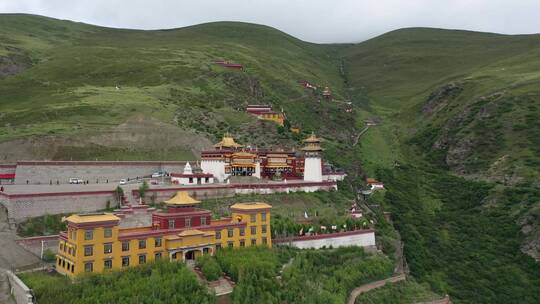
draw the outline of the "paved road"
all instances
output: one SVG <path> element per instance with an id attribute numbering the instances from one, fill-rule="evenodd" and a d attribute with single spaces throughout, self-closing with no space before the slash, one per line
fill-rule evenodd
<path id="1" fill-rule="evenodd" d="M 361 294 L 377 288 L 383 287 L 384 286 L 388 283 L 394 283 L 402 281 L 406 279 L 406 275 L 404 274 L 398 274 L 400 275 L 393 276 L 389 278 L 382 280 L 365 284 L 354 289 L 351 293 L 347 302 L 349 304 L 354 304 L 357 297 Z"/>

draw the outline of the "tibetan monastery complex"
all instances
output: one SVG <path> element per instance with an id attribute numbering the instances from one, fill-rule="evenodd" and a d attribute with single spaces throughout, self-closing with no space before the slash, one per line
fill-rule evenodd
<path id="1" fill-rule="evenodd" d="M 272 179 L 278 177 L 282 179 L 295 180 L 301 180 L 313 182 L 322 182 L 325 178 L 323 171 L 321 140 L 313 134 L 304 141 L 305 145 L 302 149 L 303 154 L 293 151 L 253 149 L 255 148 L 247 148 L 240 144 L 236 143 L 233 137 L 227 133 L 219 143 L 215 144 L 213 150 L 202 151 L 201 156 L 201 168 L 204 173 L 212 175 L 217 181 L 222 182 L 231 176 L 249 176 Z"/>
<path id="2" fill-rule="evenodd" d="M 334 168 L 323 160 L 321 140 L 313 134 L 303 141 L 303 147 L 297 150 L 271 149 L 258 149 L 240 144 L 229 134 L 225 134 L 220 142 L 214 145 L 212 149 L 201 152 L 201 161 L 193 164 L 183 161 L 19 161 L 15 164 L 0 165 L 0 173 L 10 177 L 9 185 L 0 194 L 0 204 L 6 206 L 10 220 L 14 222 L 23 221 L 27 218 L 47 214 L 91 212 L 105 209 L 108 204 L 120 200 L 122 206 L 154 200 L 158 202 L 167 200 L 179 191 L 186 191 L 192 196 L 206 199 L 213 198 L 229 197 L 239 194 L 262 194 L 298 192 L 330 191 L 337 190 L 338 182 L 344 179 L 345 173 Z M 136 184 L 146 180 L 150 183 L 144 197 L 140 197 Z M 120 183 L 125 195 L 118 199 L 115 190 Z"/>
<path id="3" fill-rule="evenodd" d="M 167 206 L 166 211 L 157 211 L 152 214 L 152 225 L 145 227 L 119 228 L 120 218 L 110 213 L 96 213 L 72 215 L 66 218 L 68 231 L 61 233 L 56 261 L 56 268 L 60 273 L 71 276 L 86 272 L 98 272 L 143 264 L 156 259 L 168 259 L 174 261 L 192 260 L 203 254 L 213 255 L 215 251 L 225 247 L 233 248 L 255 246 L 272 246 L 270 223 L 270 205 L 261 202 L 251 203 L 238 203 L 230 206 L 232 217 L 213 220 L 210 211 L 198 208 L 199 201 L 195 200 L 185 192 L 178 192 L 174 197 L 165 202 Z"/>

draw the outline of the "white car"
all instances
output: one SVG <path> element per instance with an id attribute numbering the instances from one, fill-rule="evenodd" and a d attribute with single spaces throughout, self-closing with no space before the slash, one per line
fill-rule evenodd
<path id="1" fill-rule="evenodd" d="M 125 179 L 121 179 L 119 183 L 120 185 L 124 185 L 127 184 L 127 180 Z"/>
<path id="2" fill-rule="evenodd" d="M 151 175 L 152 178 L 157 178 L 162 177 L 166 174 L 163 172 L 156 172 Z"/>
<path id="3" fill-rule="evenodd" d="M 69 181 L 70 184 L 82 184 L 85 182 L 81 179 L 77 178 L 70 178 Z"/>

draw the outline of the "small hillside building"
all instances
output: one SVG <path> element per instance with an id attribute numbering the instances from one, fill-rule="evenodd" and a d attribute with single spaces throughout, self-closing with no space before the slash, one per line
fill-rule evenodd
<path id="1" fill-rule="evenodd" d="M 200 172 L 194 172 L 189 162 L 188 161 L 184 167 L 183 173 L 171 173 L 170 175 L 172 184 L 187 185 L 195 185 L 210 184 L 214 183 L 214 177 L 212 174 Z"/>
<path id="2" fill-rule="evenodd" d="M 272 121 L 275 122 L 280 125 L 283 126 L 286 119 L 285 114 L 286 113 L 273 111 L 272 107 L 268 105 L 248 105 L 246 109 L 246 112 L 255 116 L 259 119 L 264 120 Z"/>

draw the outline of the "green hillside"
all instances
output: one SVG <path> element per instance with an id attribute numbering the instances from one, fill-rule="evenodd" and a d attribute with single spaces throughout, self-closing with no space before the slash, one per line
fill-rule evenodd
<path id="1" fill-rule="evenodd" d="M 540 257 L 540 193 L 539 189 L 540 157 L 540 80 L 539 65 L 540 35 L 516 36 L 419 28 L 398 30 L 343 50 L 349 90 L 360 108 L 362 117 L 375 117 L 382 122 L 369 130 L 362 138 L 361 157 L 365 170 L 383 180 L 388 190 L 381 204 L 394 214 L 396 224 L 405 242 L 405 253 L 414 276 L 430 284 L 435 291 L 449 293 L 456 303 L 481 303 L 538 302 L 540 267 L 533 259 L 522 254 L 520 250 L 539 261 Z"/>
<path id="2" fill-rule="evenodd" d="M 299 140 L 313 130 L 324 137 L 325 156 L 347 171 L 349 178 L 342 188 L 356 189 L 362 186 L 360 179 L 366 175 L 381 178 L 388 190 L 364 202 L 366 207 L 379 203 L 383 210 L 392 212 L 395 224 L 405 242 L 405 254 L 415 280 L 440 294 L 449 293 L 454 303 L 538 303 L 540 292 L 540 88 L 540 35 L 511 36 L 473 32 L 420 28 L 400 29 L 358 44 L 320 45 L 304 42 L 272 28 L 252 24 L 229 22 L 212 23 L 177 29 L 154 31 L 112 29 L 30 15 L 0 15 L 0 160 L 25 159 L 192 159 L 226 131 L 232 132 L 240 142 L 260 146 L 298 146 Z M 267 103 L 285 111 L 290 125 L 301 127 L 303 134 L 296 135 L 272 123 L 257 121 L 242 110 L 249 103 Z M 307 91 L 298 84 L 299 79 L 332 88 L 335 102 L 321 100 L 321 91 Z M 226 69 L 212 62 L 221 59 L 244 64 L 244 71 Z M 377 121 L 379 125 L 370 127 L 354 144 L 367 118 Z M 349 100 L 354 108 L 352 112 L 345 111 Z"/>
<path id="3" fill-rule="evenodd" d="M 306 133 L 315 130 L 337 139 L 347 138 L 343 130 L 352 127 L 340 106 L 335 104 L 320 104 L 317 97 L 303 89 L 297 82 L 302 79 L 331 86 L 337 98 L 342 98 L 342 80 L 330 55 L 334 47 L 322 47 L 303 42 L 276 30 L 263 26 L 239 23 L 214 23 L 180 29 L 156 31 L 143 31 L 110 29 L 28 15 L 1 15 L 0 20 L 0 47 L 2 58 L 0 93 L 2 97 L 2 115 L 0 119 L 0 142 L 18 140 L 5 148 L 13 150 L 26 142 L 20 140 L 32 136 L 46 136 L 65 142 L 65 147 L 75 152 L 71 156 L 48 150 L 46 141 L 36 148 L 34 157 L 57 158 L 65 157 L 80 158 L 78 152 L 91 142 L 102 148 L 96 157 L 115 156 L 124 143 L 109 143 L 98 135 L 104 132 L 117 132 L 114 127 L 134 119 L 146 121 L 154 119 L 213 141 L 227 130 L 239 136 L 240 141 L 257 145 L 275 145 L 281 141 L 292 145 L 294 141 L 289 133 L 277 135 L 275 124 L 262 124 L 243 112 L 243 107 L 249 103 L 270 103 L 278 110 L 284 108 L 291 124 L 300 126 Z M 246 71 L 228 70 L 212 62 L 221 59 L 243 64 Z M 160 151 L 159 155 L 168 155 L 167 151 L 193 143 L 180 139 L 176 146 Z M 134 146 L 132 150 L 145 150 L 146 157 L 153 157 L 155 148 Z M 162 137 L 157 125 L 147 129 L 149 136 Z M 161 144 L 170 145 L 169 138 L 162 138 Z M 9 159 L 20 154 L 14 152 L 3 157 Z M 132 156 L 134 151 L 123 151 Z M 325 118 L 321 126 L 320 117 Z M 84 154 L 88 158 L 95 156 Z"/>

